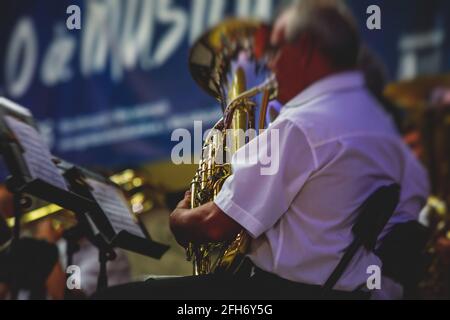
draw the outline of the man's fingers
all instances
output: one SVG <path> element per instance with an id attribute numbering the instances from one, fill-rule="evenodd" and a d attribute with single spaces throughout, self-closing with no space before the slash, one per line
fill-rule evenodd
<path id="1" fill-rule="evenodd" d="M 185 196 L 184 194 L 184 199 L 183 199 L 178 203 L 177 208 L 186 209 L 190 209 L 191 196 L 191 192 L 190 191 L 186 191 Z"/>

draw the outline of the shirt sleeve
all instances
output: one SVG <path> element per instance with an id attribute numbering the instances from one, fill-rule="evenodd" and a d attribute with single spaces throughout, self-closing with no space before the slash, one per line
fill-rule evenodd
<path id="1" fill-rule="evenodd" d="M 232 160 L 232 175 L 225 182 L 220 192 L 214 202 L 220 209 L 246 229 L 253 238 L 257 238 L 276 224 L 279 219 L 287 210 L 294 199 L 317 166 L 314 152 L 307 138 L 301 129 L 288 119 L 284 119 L 274 123 L 270 128 L 237 151 Z"/>

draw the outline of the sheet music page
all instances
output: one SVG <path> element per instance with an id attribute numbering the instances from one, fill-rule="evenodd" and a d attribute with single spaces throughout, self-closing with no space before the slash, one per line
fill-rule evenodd
<path id="1" fill-rule="evenodd" d="M 11 116 L 5 116 L 5 120 L 9 128 L 13 133 L 23 149 L 24 150 L 23 157 L 29 170 L 31 175 L 34 179 L 38 178 L 54 186 L 64 190 L 69 190 L 63 177 L 56 166 L 52 161 L 52 156 L 47 145 L 42 138 L 38 131 L 33 127 Z"/>
<path id="2" fill-rule="evenodd" d="M 91 179 L 87 178 L 87 183 L 93 188 L 92 193 L 93 196 L 109 219 L 114 229 L 117 233 L 123 230 L 127 231 L 132 234 L 145 238 L 144 234 L 139 226 L 133 218 L 132 213 L 125 198 L 121 192 L 114 186 Z"/>

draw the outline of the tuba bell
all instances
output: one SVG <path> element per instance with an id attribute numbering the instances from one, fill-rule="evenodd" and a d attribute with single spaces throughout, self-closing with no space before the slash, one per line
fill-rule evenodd
<path id="1" fill-rule="evenodd" d="M 269 102 L 277 97 L 277 85 L 274 75 L 268 71 L 267 64 L 261 59 L 257 59 L 254 53 L 254 44 L 256 32 L 263 30 L 266 26 L 258 21 L 234 19 L 230 19 L 220 24 L 201 37 L 191 49 L 189 63 L 191 74 L 199 86 L 219 101 L 222 107 L 223 116 L 216 124 L 205 139 L 198 168 L 191 184 L 191 207 L 194 208 L 214 200 L 220 191 L 224 182 L 233 173 L 229 160 L 237 150 L 247 143 L 266 127 Z M 193 274 L 197 275 L 222 272 L 234 273 L 239 268 L 248 249 L 250 237 L 243 229 L 233 240 L 225 243 L 189 244 L 187 250 L 187 259 L 193 263 Z M 240 133 L 252 131 L 256 134 L 252 137 L 245 137 Z"/>

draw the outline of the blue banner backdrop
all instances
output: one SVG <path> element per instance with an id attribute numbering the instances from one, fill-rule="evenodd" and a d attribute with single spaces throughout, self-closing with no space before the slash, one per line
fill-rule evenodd
<path id="1" fill-rule="evenodd" d="M 55 154 L 75 163 L 93 166 L 119 167 L 131 166 L 169 158 L 174 143 L 170 139 L 172 131 L 177 128 L 192 129 L 194 120 L 203 120 L 206 127 L 218 120 L 220 110 L 214 100 L 202 92 L 193 82 L 187 68 L 188 49 L 193 42 L 207 27 L 216 23 L 226 16 L 248 16 L 271 20 L 282 1 L 270 0 L 86 0 L 1 0 L 0 5 L 0 94 L 9 98 L 31 109 Z M 355 0 L 349 2 L 360 25 L 364 39 L 387 63 L 393 79 L 411 77 L 418 74 L 441 72 L 450 69 L 449 29 L 450 1 L 425 1 L 417 0 L 377 1 Z M 368 5 L 380 5 L 382 30 L 369 30 L 366 25 Z M 66 27 L 67 7 L 74 4 L 81 8 L 81 30 L 70 30 Z"/>

